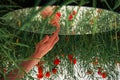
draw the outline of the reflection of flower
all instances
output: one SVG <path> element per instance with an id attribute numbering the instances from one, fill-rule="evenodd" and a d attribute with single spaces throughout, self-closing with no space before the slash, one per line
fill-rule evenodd
<path id="1" fill-rule="evenodd" d="M 55 14 L 59 17 L 61 17 L 61 13 L 59 12 L 58 12 Z"/>
<path id="2" fill-rule="evenodd" d="M 70 14 L 68 19 L 71 20 L 73 19 L 73 15 Z"/>
<path id="3" fill-rule="evenodd" d="M 61 14 L 58 12 L 57 12 L 55 16 L 54 15 L 52 19 L 51 19 L 49 23 L 53 26 L 59 27 L 59 22 Z"/>
<path id="4" fill-rule="evenodd" d="M 57 12 L 50 21 L 49 23 L 53 26 L 59 27 L 59 22 L 61 15 L 61 13 L 59 12 Z M 53 9 L 52 11 L 53 8 L 49 6 L 50 7 L 47 7 L 43 10 L 41 12 L 42 17 L 45 18 L 46 18 L 52 15 L 53 13 Z"/>
<path id="5" fill-rule="evenodd" d="M 96 11 L 99 13 L 103 12 L 102 11 L 102 9 L 97 9 Z"/>
<path id="6" fill-rule="evenodd" d="M 71 11 L 71 15 L 76 15 L 76 11 L 74 9 L 72 13 Z"/>
<path id="7" fill-rule="evenodd" d="M 94 20 L 92 18 L 90 21 L 91 26 L 93 23 L 94 25 Z"/>
<path id="8" fill-rule="evenodd" d="M 68 20 L 72 20 L 74 15 L 76 15 L 76 11 L 74 9 L 73 12 L 71 12 L 68 18 Z"/>
<path id="9" fill-rule="evenodd" d="M 47 7 L 43 10 L 42 10 L 40 14 L 41 14 L 43 18 L 46 18 L 52 15 L 53 14 L 52 7 L 49 6 Z"/>

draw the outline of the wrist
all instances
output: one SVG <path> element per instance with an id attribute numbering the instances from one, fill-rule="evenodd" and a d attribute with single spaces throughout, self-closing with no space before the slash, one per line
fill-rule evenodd
<path id="1" fill-rule="evenodd" d="M 31 55 L 31 58 L 42 58 L 43 56 L 41 51 L 41 53 L 35 52 Z"/>

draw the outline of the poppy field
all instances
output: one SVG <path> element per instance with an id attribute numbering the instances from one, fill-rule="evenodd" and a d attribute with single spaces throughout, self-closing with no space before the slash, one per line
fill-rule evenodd
<path id="1" fill-rule="evenodd" d="M 27 74 L 26 73 L 23 79 L 24 80 L 119 80 L 120 70 L 120 20 L 120 16 L 118 13 L 110 11 L 104 9 L 88 7 L 76 6 L 57 6 L 57 7 L 53 15 L 55 15 L 59 17 L 60 21 L 60 26 L 61 28 L 59 34 L 59 39 L 58 43 L 54 46 L 52 50 L 48 52 L 49 53 L 42 58 L 41 58 L 38 64 L 36 64 L 32 70 Z M 41 40 L 42 40 L 45 35 L 51 35 L 55 30 L 55 28 L 51 20 L 52 16 L 45 18 L 41 17 L 40 13 L 43 9 L 38 7 L 32 8 L 27 8 L 13 11 L 1 17 L 0 21 L 1 19 L 0 25 L 2 25 L 0 28 L 0 77 L 4 77 L 5 78 L 8 73 L 15 68 L 16 68 L 20 69 L 19 65 L 22 61 L 29 60 L 29 56 L 35 51 L 35 45 Z"/>

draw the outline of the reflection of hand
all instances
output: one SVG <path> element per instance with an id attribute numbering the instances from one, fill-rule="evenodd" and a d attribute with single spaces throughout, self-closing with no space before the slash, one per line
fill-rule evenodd
<path id="1" fill-rule="evenodd" d="M 56 26 L 58 29 L 60 26 L 59 22 L 60 18 L 58 15 L 57 15 L 56 15 L 50 20 L 50 24 L 53 26 Z"/>
<path id="2" fill-rule="evenodd" d="M 43 18 L 46 18 L 52 15 L 53 13 L 52 9 L 54 8 L 49 6 L 47 7 L 43 10 L 42 10 L 40 14 L 41 14 Z"/>
<path id="3" fill-rule="evenodd" d="M 46 18 L 52 15 L 53 13 L 53 8 L 55 7 L 49 6 L 45 8 L 45 9 L 41 11 L 41 14 L 43 18 Z M 60 26 L 59 22 L 60 18 L 61 17 L 55 14 L 49 22 L 52 26 L 60 27 L 58 26 Z"/>
<path id="4" fill-rule="evenodd" d="M 50 51 L 58 41 L 59 39 L 58 35 L 59 29 L 58 29 L 50 36 L 48 36 L 48 35 L 43 38 L 43 40 L 42 40 L 36 45 L 36 49 L 34 54 L 36 58 L 41 58 L 42 57 Z"/>

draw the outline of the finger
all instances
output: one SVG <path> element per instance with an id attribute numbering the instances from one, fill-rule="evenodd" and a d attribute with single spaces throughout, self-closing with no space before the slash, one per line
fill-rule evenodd
<path id="1" fill-rule="evenodd" d="M 56 39 L 57 35 L 54 35 L 50 36 L 50 37 L 48 41 L 48 43 L 52 44 L 55 39 Z"/>
<path id="2" fill-rule="evenodd" d="M 41 44 L 47 42 L 49 40 L 49 36 L 47 34 L 40 42 Z"/>
<path id="3" fill-rule="evenodd" d="M 42 45 L 48 41 L 49 40 L 49 36 L 47 34 L 38 44 L 37 42 L 36 49 L 37 50 L 38 50 L 41 43 L 41 45 Z"/>
<path id="4" fill-rule="evenodd" d="M 58 38 L 58 34 L 59 30 L 58 28 L 52 35 L 51 37 L 50 35 L 50 39 L 49 42 L 53 42 L 56 38 L 57 36 Z"/>
<path id="5" fill-rule="evenodd" d="M 59 38 L 58 35 L 51 45 L 52 46 L 54 46 L 59 40 Z"/>
<path id="6" fill-rule="evenodd" d="M 38 48 L 40 44 L 42 44 L 46 42 L 49 38 L 49 36 L 47 34 L 41 41 L 36 44 L 36 48 Z"/>
<path id="7" fill-rule="evenodd" d="M 45 18 L 53 14 L 52 7 L 49 6 L 47 7 L 43 10 L 41 11 L 41 15 Z"/>
<path id="8" fill-rule="evenodd" d="M 60 31 L 60 27 L 56 27 L 58 28 L 52 33 L 53 37 L 54 35 L 58 35 L 59 31 Z"/>
<path id="9" fill-rule="evenodd" d="M 59 40 L 59 36 L 57 36 L 56 39 L 55 39 L 53 44 L 56 44 Z"/>
<path id="10" fill-rule="evenodd" d="M 60 30 L 60 28 L 59 28 L 57 29 L 56 30 L 56 31 L 52 33 L 53 36 L 58 35 L 58 34 Z"/>

